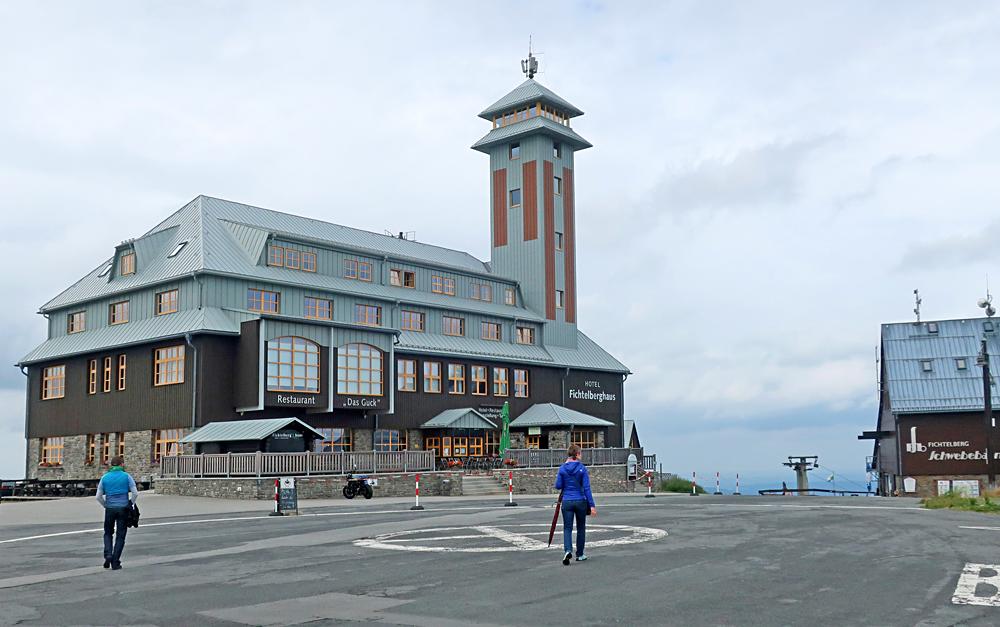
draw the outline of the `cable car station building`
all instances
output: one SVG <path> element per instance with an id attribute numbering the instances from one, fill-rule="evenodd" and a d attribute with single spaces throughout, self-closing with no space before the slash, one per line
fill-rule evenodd
<path id="1" fill-rule="evenodd" d="M 997 402 L 998 355 L 1000 351 L 996 320 L 986 318 L 882 324 L 881 336 L 880 399 L 876 430 L 862 433 L 858 439 L 874 439 L 873 457 L 869 469 L 878 475 L 879 494 L 929 497 L 955 490 L 977 495 L 989 487 L 991 473 L 996 474 L 1000 466 L 994 420 L 986 418 L 982 350 L 985 343 L 988 360 L 991 405 Z"/>
<path id="2" fill-rule="evenodd" d="M 19 362 L 27 377 L 28 478 L 99 478 L 110 455 L 123 454 L 131 472 L 155 476 L 160 458 L 180 452 L 181 440 L 207 424 L 239 420 L 296 418 L 325 436 L 315 443 L 315 451 L 434 450 L 441 456 L 489 455 L 498 449 L 501 406 L 509 401 L 514 448 L 564 448 L 572 441 L 587 447 L 623 446 L 623 384 L 629 370 L 577 328 L 575 155 L 591 145 L 570 126 L 582 111 L 531 78 L 479 114 L 491 128 L 472 148 L 489 156 L 491 259 L 486 263 L 468 253 L 205 196 L 197 197 L 138 238 L 123 241 L 106 260 L 40 308 L 48 323 L 48 338 Z"/>

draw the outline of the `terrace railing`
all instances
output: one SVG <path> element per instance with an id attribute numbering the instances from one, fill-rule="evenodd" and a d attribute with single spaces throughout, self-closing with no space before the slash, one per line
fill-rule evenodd
<path id="1" fill-rule="evenodd" d="M 434 451 L 401 451 L 393 452 L 264 453 L 260 452 L 166 456 L 160 459 L 160 477 L 267 477 L 297 475 L 339 475 L 351 472 L 374 473 L 422 471 L 434 470 L 436 461 Z"/>
<path id="2" fill-rule="evenodd" d="M 644 470 L 656 470 L 656 455 L 643 455 L 643 448 L 583 448 L 580 460 L 588 466 L 613 465 L 625 465 L 630 454 L 634 454 Z M 529 468 L 538 468 L 559 467 L 567 458 L 567 449 L 508 449 L 504 454 L 504 460 L 512 460 L 512 465 L 516 467 Z"/>

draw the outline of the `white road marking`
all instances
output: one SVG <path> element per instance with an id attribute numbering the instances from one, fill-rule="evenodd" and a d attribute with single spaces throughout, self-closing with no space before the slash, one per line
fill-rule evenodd
<path id="1" fill-rule="evenodd" d="M 996 531 L 1000 531 L 1000 527 L 976 526 L 958 526 L 962 529 L 983 530 Z"/>
<path id="2" fill-rule="evenodd" d="M 332 512 L 306 513 L 291 517 L 271 517 L 265 514 L 256 516 L 190 520 L 153 523 L 139 523 L 141 528 L 238 521 L 271 521 L 292 520 L 295 518 L 314 517 L 374 515 L 381 514 L 409 514 L 411 510 L 378 510 L 370 511 Z M 103 527 L 36 535 L 4 540 L 0 540 L 0 544 L 12 543 L 63 536 L 103 532 Z M 431 513 L 474 510 L 502 509 L 501 505 L 490 507 L 473 507 L 439 508 L 426 510 L 420 513 Z"/>
<path id="3" fill-rule="evenodd" d="M 549 525 L 545 524 L 445 527 L 404 531 L 385 534 L 372 538 L 364 538 L 354 541 L 355 546 L 402 551 L 425 552 L 459 552 L 478 553 L 545 550 L 549 545 L 529 537 L 540 533 L 547 537 Z M 620 536 L 587 543 L 592 547 L 598 547 L 631 544 L 660 539 L 669 535 L 662 529 L 624 525 L 588 525 L 588 531 L 607 533 L 620 532 Z M 490 546 L 440 546 L 432 543 L 445 542 L 460 539 L 481 539 Z M 464 530 L 479 530 L 482 535 L 454 534 L 408 538 L 417 534 L 452 532 Z M 531 527 L 547 529 L 543 532 L 527 531 Z M 419 541 L 429 543 L 422 545 L 410 544 Z M 495 541 L 502 541 L 502 545 L 497 546 Z M 561 548 L 555 542 L 554 548 Z"/>
<path id="4" fill-rule="evenodd" d="M 960 576 L 952 600 L 952 604 L 1000 607 L 1000 565 L 996 565 L 972 563 L 967 563 Z M 977 595 L 976 591 L 979 584 L 984 584 L 993 589 L 988 596 Z"/>

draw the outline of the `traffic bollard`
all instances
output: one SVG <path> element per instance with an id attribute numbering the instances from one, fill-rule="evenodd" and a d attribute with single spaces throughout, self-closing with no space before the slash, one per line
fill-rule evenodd
<path id="1" fill-rule="evenodd" d="M 716 490 L 714 494 L 715 495 L 722 495 L 720 479 L 720 475 L 718 471 L 716 473 Z"/>
<path id="2" fill-rule="evenodd" d="M 692 472 L 692 490 L 690 495 L 693 496 L 698 496 L 697 489 L 696 476 L 696 472 Z"/>
<path id="3" fill-rule="evenodd" d="M 652 476 L 652 472 L 647 470 L 647 485 L 648 491 L 644 498 L 653 498 L 656 496 L 652 492 L 652 482 L 653 484 Z"/>
<path id="4" fill-rule="evenodd" d="M 739 474 L 737 472 L 736 477 L 736 488 L 733 494 L 734 495 L 741 495 L 740 488 Z"/>
<path id="5" fill-rule="evenodd" d="M 517 503 L 513 501 L 513 483 L 512 479 L 513 475 L 512 471 L 509 471 L 508 485 L 509 497 L 509 501 L 504 506 L 517 506 Z"/>
<path id="6" fill-rule="evenodd" d="M 283 516 L 282 512 L 280 511 L 279 488 L 280 480 L 276 478 L 274 486 L 274 510 L 268 516 Z"/>
<path id="7" fill-rule="evenodd" d="M 412 510 L 422 510 L 425 508 L 419 504 L 419 496 L 420 492 L 419 487 L 420 475 L 418 472 L 415 476 L 415 505 L 410 508 Z"/>

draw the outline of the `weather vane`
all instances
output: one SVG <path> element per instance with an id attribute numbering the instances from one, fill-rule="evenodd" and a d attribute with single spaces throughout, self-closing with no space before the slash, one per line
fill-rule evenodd
<path id="1" fill-rule="evenodd" d="M 522 71 L 529 79 L 533 79 L 538 70 L 538 60 L 533 56 L 531 48 L 531 38 L 529 35 L 529 54 L 527 59 L 521 61 L 521 65 Z"/>

